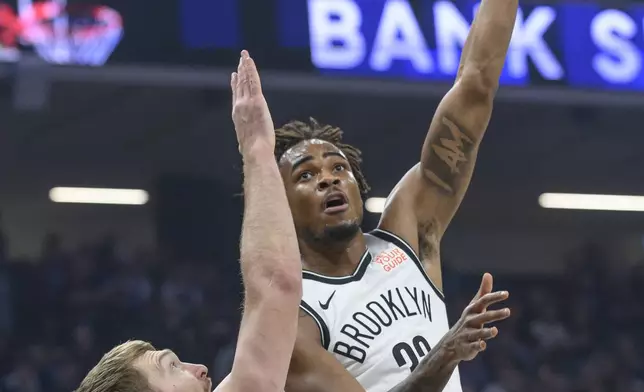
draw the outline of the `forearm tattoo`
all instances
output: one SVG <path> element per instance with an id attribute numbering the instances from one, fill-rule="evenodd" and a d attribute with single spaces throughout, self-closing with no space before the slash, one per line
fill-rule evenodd
<path id="1" fill-rule="evenodd" d="M 476 145 L 475 141 L 464 132 L 460 127 L 447 117 L 443 117 L 437 131 L 431 141 L 430 145 L 431 151 L 428 155 L 427 162 L 424 163 L 423 168 L 425 173 L 431 181 L 448 193 L 453 194 L 457 191 L 457 183 L 463 167 L 469 163 L 471 159 L 471 153 L 475 149 Z"/>

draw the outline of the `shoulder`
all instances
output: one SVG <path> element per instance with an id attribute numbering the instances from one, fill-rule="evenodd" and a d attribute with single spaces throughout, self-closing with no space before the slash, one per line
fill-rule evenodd
<path id="1" fill-rule="evenodd" d="M 231 375 L 229 373 L 220 384 L 215 388 L 213 392 L 224 392 L 229 390 L 230 379 Z"/>
<path id="2" fill-rule="evenodd" d="M 315 362 L 320 349 L 324 350 L 321 341 L 321 335 L 316 322 L 309 314 L 300 309 L 298 330 L 290 365 L 289 372 L 290 377 L 296 375 L 306 373 Z"/>
<path id="3" fill-rule="evenodd" d="M 300 347 L 306 347 L 311 344 L 321 346 L 322 336 L 322 332 L 320 329 L 319 320 L 317 320 L 308 312 L 302 308 L 300 308 L 298 324 L 298 329 L 295 346 L 296 346 L 296 350 Z"/>
<path id="4" fill-rule="evenodd" d="M 232 385 L 231 378 L 231 374 L 228 374 L 220 384 L 215 388 L 213 392 L 235 392 L 239 390 L 241 389 L 237 389 Z"/>

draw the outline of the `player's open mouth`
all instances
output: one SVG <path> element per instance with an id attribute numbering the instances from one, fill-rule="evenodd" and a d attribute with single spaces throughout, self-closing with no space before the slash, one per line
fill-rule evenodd
<path id="1" fill-rule="evenodd" d="M 343 212 L 347 210 L 349 206 L 347 197 L 341 192 L 333 192 L 326 196 L 323 203 L 324 213 L 331 214 Z"/>

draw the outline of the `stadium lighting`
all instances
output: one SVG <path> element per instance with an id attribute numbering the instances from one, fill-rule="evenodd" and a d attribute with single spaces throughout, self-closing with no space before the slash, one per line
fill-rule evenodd
<path id="1" fill-rule="evenodd" d="M 644 212 L 644 196 L 622 195 L 584 194 L 552 193 L 544 193 L 539 196 L 538 202 L 542 208 L 557 209 L 596 210 L 609 211 L 621 211 Z"/>
<path id="2" fill-rule="evenodd" d="M 372 213 L 382 213 L 384 209 L 386 200 L 386 198 L 380 197 L 373 197 L 366 200 L 365 205 L 366 210 Z"/>
<path id="3" fill-rule="evenodd" d="M 91 188 L 67 187 L 55 187 L 50 190 L 49 195 L 50 200 L 56 203 L 100 204 L 125 205 L 143 205 L 147 203 L 149 199 L 147 191 L 136 189 Z"/>

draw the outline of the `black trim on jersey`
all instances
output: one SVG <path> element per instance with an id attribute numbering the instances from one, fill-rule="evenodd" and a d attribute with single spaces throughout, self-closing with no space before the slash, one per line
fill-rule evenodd
<path id="1" fill-rule="evenodd" d="M 315 311 L 312 307 L 302 300 L 300 304 L 300 308 L 308 314 L 314 319 L 318 326 L 320 333 L 321 343 L 324 348 L 328 350 L 328 347 L 330 343 L 330 335 L 329 330 L 326 324 L 319 314 Z"/>
<path id="2" fill-rule="evenodd" d="M 408 255 L 414 262 L 421 271 L 423 275 L 430 285 L 434 290 L 440 299 L 441 298 L 444 302 L 445 298 L 441 290 L 439 290 L 428 275 L 420 259 L 412 247 L 403 239 L 391 232 L 380 229 L 376 229 L 369 233 L 370 234 L 380 239 L 394 244 L 405 251 Z"/>
<path id="3" fill-rule="evenodd" d="M 356 269 L 353 274 L 349 276 L 339 277 L 335 277 L 323 275 L 312 271 L 304 270 L 303 273 L 303 278 L 320 282 L 328 284 L 339 285 L 348 283 L 358 281 L 363 277 L 365 273 L 367 268 L 372 261 L 372 257 L 370 253 L 367 248 L 363 254 L 361 259 Z"/>

